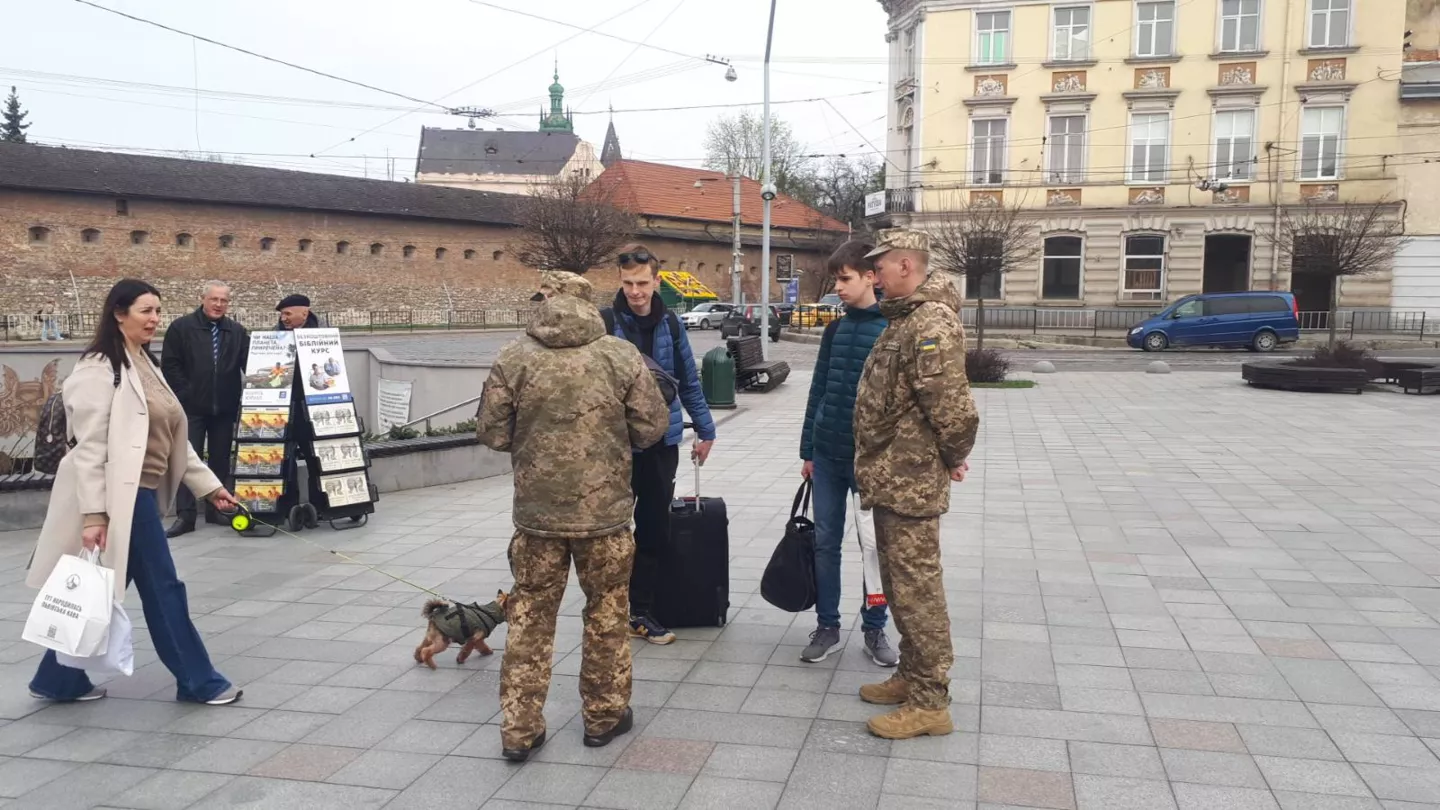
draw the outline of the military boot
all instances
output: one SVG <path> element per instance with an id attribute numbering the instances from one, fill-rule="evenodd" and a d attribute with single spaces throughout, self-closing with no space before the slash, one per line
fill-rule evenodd
<path id="1" fill-rule="evenodd" d="M 888 739 L 908 739 L 925 735 L 940 736 L 951 734 L 954 730 L 949 708 L 935 710 L 925 709 L 911 705 L 907 705 L 888 713 L 870 718 L 866 724 L 871 734 Z"/>
<path id="2" fill-rule="evenodd" d="M 897 705 L 906 703 L 908 699 L 908 683 L 897 673 L 881 683 L 861 685 L 859 693 L 862 700 L 868 703 L 879 705 Z"/>

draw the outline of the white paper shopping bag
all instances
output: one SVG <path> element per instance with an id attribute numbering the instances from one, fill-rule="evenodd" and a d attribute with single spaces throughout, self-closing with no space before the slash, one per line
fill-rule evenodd
<path id="1" fill-rule="evenodd" d="M 26 623 L 22 638 L 57 652 L 82 657 L 89 657 L 106 649 L 111 621 L 114 590 L 114 571 L 98 565 L 98 553 L 82 552 L 86 556 L 62 555 L 37 597 Z"/>
<path id="2" fill-rule="evenodd" d="M 79 657 L 57 652 L 57 660 L 61 665 L 82 669 L 93 674 L 118 674 L 128 676 L 133 674 L 133 652 L 132 625 L 122 605 L 118 602 L 114 602 L 112 608 L 112 616 L 108 632 L 107 644 L 93 656 Z"/>
<path id="3" fill-rule="evenodd" d="M 852 498 L 852 506 L 859 542 L 862 552 L 862 561 L 866 606 L 871 607 L 888 605 L 883 589 L 872 511 L 861 509 L 858 494 Z"/>

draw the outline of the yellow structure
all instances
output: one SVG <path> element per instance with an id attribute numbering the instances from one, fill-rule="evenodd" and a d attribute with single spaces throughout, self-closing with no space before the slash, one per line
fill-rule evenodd
<path id="1" fill-rule="evenodd" d="M 1194 292 L 1292 288 L 1287 262 L 1267 238 L 1279 207 L 1318 201 L 1394 201 L 1399 216 L 1395 156 L 1400 152 L 1398 91 L 1406 17 L 1405 0 L 1370 0 L 1360 15 L 1358 0 L 1101 0 L 1045 3 L 986 0 L 881 0 L 889 16 L 892 56 L 885 217 L 918 227 L 981 200 L 1021 206 L 1036 219 L 1044 256 L 984 291 L 984 298 L 1013 306 L 1150 307 Z M 1342 307 L 1390 306 L 1390 276 L 1383 274 L 1342 283 Z M 1300 276 L 1296 292 L 1303 310 L 1325 310 L 1331 293 Z"/>

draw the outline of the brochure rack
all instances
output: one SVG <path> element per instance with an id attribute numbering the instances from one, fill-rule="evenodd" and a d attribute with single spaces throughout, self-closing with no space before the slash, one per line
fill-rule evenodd
<path id="1" fill-rule="evenodd" d="M 322 519 L 338 530 L 365 525 L 379 495 L 368 476 L 369 460 L 362 438 L 363 424 L 356 412 L 336 328 L 252 333 L 231 465 L 236 497 L 257 520 L 240 533 L 250 536 L 272 536 L 280 525 L 290 532 L 317 527 Z M 309 485 L 301 492 L 298 459 L 305 458 Z"/>
<path id="2" fill-rule="evenodd" d="M 297 378 L 303 395 L 297 409 L 303 412 L 304 435 L 299 447 L 306 460 L 309 477 L 309 501 L 318 512 L 317 519 L 327 521 L 335 530 L 364 526 L 378 499 L 378 491 L 369 478 L 370 461 L 363 442 L 363 423 L 356 411 L 338 329 L 300 329 L 295 332 Z"/>

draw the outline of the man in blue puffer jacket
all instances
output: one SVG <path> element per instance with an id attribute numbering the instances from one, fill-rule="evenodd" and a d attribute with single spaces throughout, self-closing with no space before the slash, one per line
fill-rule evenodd
<path id="1" fill-rule="evenodd" d="M 852 426 L 858 385 L 872 346 L 888 324 L 877 304 L 875 266 L 866 256 L 873 246 L 857 240 L 843 243 L 828 260 L 828 272 L 835 281 L 835 291 L 846 305 L 845 315 L 829 324 L 824 332 L 809 395 L 801 439 L 802 476 L 812 481 L 816 534 L 817 628 L 800 657 L 805 662 L 820 662 L 841 646 L 840 582 L 841 546 L 845 531 L 847 501 L 856 490 L 854 471 L 855 440 Z M 866 582 L 867 597 L 861 618 L 865 649 L 875 663 L 889 668 L 898 665 L 898 656 L 884 632 L 888 613 L 877 582 Z M 856 503 L 857 533 L 874 538 L 869 514 L 860 512 Z"/>
<path id="2" fill-rule="evenodd" d="M 676 637 L 650 615 L 659 573 L 660 551 L 670 538 L 669 519 L 683 433 L 682 403 L 698 435 L 691 454 L 697 464 L 705 463 L 716 436 L 716 428 L 702 390 L 687 332 L 667 309 L 659 293 L 659 261 L 643 244 L 625 247 L 618 257 L 622 287 L 610 311 L 602 313 L 614 336 L 629 341 L 679 381 L 680 396 L 670 406 L 670 424 L 664 440 L 648 449 L 635 452 L 632 458 L 632 488 L 636 497 L 634 538 L 636 549 L 630 583 L 631 635 L 658 644 L 670 644 Z"/>

